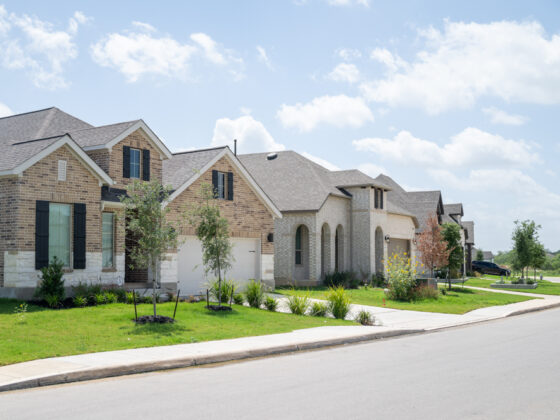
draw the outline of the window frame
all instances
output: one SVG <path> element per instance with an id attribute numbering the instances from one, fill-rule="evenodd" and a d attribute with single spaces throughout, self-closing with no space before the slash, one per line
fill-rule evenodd
<path id="1" fill-rule="evenodd" d="M 136 148 L 131 147 L 130 150 L 129 168 L 129 172 L 130 178 L 136 179 L 140 179 L 141 177 L 141 150 Z M 137 155 L 138 159 L 137 163 L 134 161 L 133 156 L 134 156 Z M 136 166 L 138 169 L 137 176 L 134 175 L 136 175 L 135 170 Z"/>
<path id="2" fill-rule="evenodd" d="M 302 235 L 302 227 L 301 225 L 296 229 L 295 240 L 295 266 L 299 266 L 303 265 L 303 256 Z"/>
<path id="3" fill-rule="evenodd" d="M 101 237 L 102 259 L 102 269 L 115 269 L 115 214 L 112 212 L 102 212 L 102 222 Z M 104 237 L 106 233 L 104 227 L 105 229 L 105 215 L 111 215 L 111 264 L 106 266 L 105 263 L 105 250 Z"/>
<path id="4" fill-rule="evenodd" d="M 217 175 L 216 196 L 217 199 L 227 200 L 227 173 L 219 171 L 217 171 Z M 220 191 L 220 180 L 221 182 L 221 194 Z"/>
<path id="5" fill-rule="evenodd" d="M 51 239 L 53 230 L 51 224 L 51 214 L 53 214 L 53 206 L 64 206 L 69 209 L 68 220 L 68 264 L 64 261 L 57 255 L 57 257 L 64 263 L 63 268 L 67 270 L 71 269 L 73 265 L 73 204 L 67 203 L 53 202 L 49 202 L 49 222 L 48 259 L 49 265 L 52 261 L 55 255 L 51 255 Z"/>

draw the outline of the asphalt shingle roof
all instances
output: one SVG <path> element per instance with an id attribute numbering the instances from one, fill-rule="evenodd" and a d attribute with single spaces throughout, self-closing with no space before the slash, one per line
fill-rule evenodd
<path id="1" fill-rule="evenodd" d="M 12 170 L 49 146 L 64 136 L 58 136 L 56 137 L 51 137 L 39 140 L 35 140 L 5 145 L 2 149 L 2 153 L 0 153 L 0 171 L 5 171 Z"/>
<path id="2" fill-rule="evenodd" d="M 220 148 L 207 149 L 173 154 L 172 158 L 163 161 L 163 181 L 164 185 L 169 185 L 174 189 L 178 188 L 194 176 L 209 162 L 225 149 L 227 147 L 218 147 Z"/>
<path id="3" fill-rule="evenodd" d="M 376 181 L 372 178 L 356 170 L 342 171 L 331 171 L 293 151 L 277 152 L 277 157 L 271 160 L 267 160 L 268 153 L 238 155 L 239 160 L 251 174 L 256 181 L 271 199 L 280 211 L 316 211 L 320 209 L 329 195 L 348 198 L 348 195 L 339 188 L 360 185 L 374 185 L 380 187 L 386 187 L 381 183 Z"/>
<path id="4" fill-rule="evenodd" d="M 83 148 L 95 146 L 104 145 L 108 143 L 133 125 L 142 120 L 134 120 L 131 121 L 119 123 L 97 127 L 93 127 L 72 131 L 69 132 L 70 136 Z"/>
<path id="5" fill-rule="evenodd" d="M 465 229 L 466 229 L 467 233 L 466 243 L 469 244 L 473 244 L 475 243 L 474 230 L 474 222 L 472 221 L 463 221 L 462 224 Z"/>

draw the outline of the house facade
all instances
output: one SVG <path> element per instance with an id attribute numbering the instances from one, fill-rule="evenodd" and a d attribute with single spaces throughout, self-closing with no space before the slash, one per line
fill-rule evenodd
<path id="1" fill-rule="evenodd" d="M 367 279 L 374 273 L 384 274 L 384 262 L 392 252 L 407 252 L 410 256 L 415 254 L 414 234 L 418 224 L 413 214 L 386 199 L 388 187 L 357 170 L 343 171 L 330 171 L 295 152 L 288 151 L 269 154 L 251 154 L 238 156 L 241 162 L 282 213 L 282 217 L 275 220 L 274 233 L 275 255 L 274 275 L 276 285 L 296 284 L 301 285 L 319 284 L 327 274 L 337 271 L 352 271 Z"/>
<path id="2" fill-rule="evenodd" d="M 204 181 L 221 188 L 222 197 L 216 197 L 223 215 L 228 219 L 239 262 L 233 264 L 232 272 L 240 277 L 261 279 L 273 284 L 274 246 L 272 241 L 274 220 L 280 213 L 228 148 L 190 154 L 199 165 L 190 163 L 179 154 L 173 155 L 149 127 L 141 120 L 95 127 L 56 108 L 42 110 L 0 119 L 0 142 L 3 152 L 0 162 L 0 296 L 30 298 L 38 283 L 41 268 L 47 266 L 55 256 L 63 262 L 65 285 L 69 287 L 81 283 L 93 283 L 140 288 L 148 286 L 153 274 L 147 270 L 131 268 L 129 254 L 134 245 L 134 239 L 123 222 L 120 198 L 133 180 L 169 182 L 175 190 L 166 205 L 171 207 L 170 218 L 184 217 L 183 206 L 197 201 L 196 193 Z M 189 294 L 202 293 L 201 279 L 190 276 L 202 260 L 200 246 L 193 236 L 194 232 L 188 229 L 180 233 L 185 241 L 178 250 L 172 250 L 161 266 L 162 287 L 174 289 L 181 285 Z"/>

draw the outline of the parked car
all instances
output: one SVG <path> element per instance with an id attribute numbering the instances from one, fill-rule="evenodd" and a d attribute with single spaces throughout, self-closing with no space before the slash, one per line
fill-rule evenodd
<path id="1" fill-rule="evenodd" d="M 483 274 L 489 274 L 501 276 L 505 276 L 509 277 L 511 275 L 511 271 L 509 269 L 501 267 L 493 262 L 481 261 L 472 261 L 472 269 Z"/>

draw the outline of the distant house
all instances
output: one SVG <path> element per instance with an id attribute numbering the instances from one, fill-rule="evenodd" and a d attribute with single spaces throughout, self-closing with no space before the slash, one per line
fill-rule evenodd
<path id="1" fill-rule="evenodd" d="M 483 251 L 483 261 L 492 262 L 494 262 L 495 255 L 491 252 L 493 251 Z M 477 260 L 476 255 L 477 257 L 478 249 L 474 248 L 473 248 L 472 251 L 472 258 L 473 260 Z"/>
<path id="2" fill-rule="evenodd" d="M 413 256 L 416 252 L 414 243 L 415 231 L 419 227 L 417 217 L 411 212 L 388 198 L 391 187 L 379 180 L 372 178 L 357 170 L 331 171 L 292 151 L 285 151 L 272 154 L 250 154 L 238 156 L 243 165 L 281 212 L 283 217 L 275 219 L 274 240 L 275 261 L 274 265 L 276 285 L 287 284 L 311 285 L 320 283 L 328 273 L 339 271 L 352 271 L 367 278 L 373 273 L 385 274 L 384 261 L 394 253 L 406 253 Z"/>

